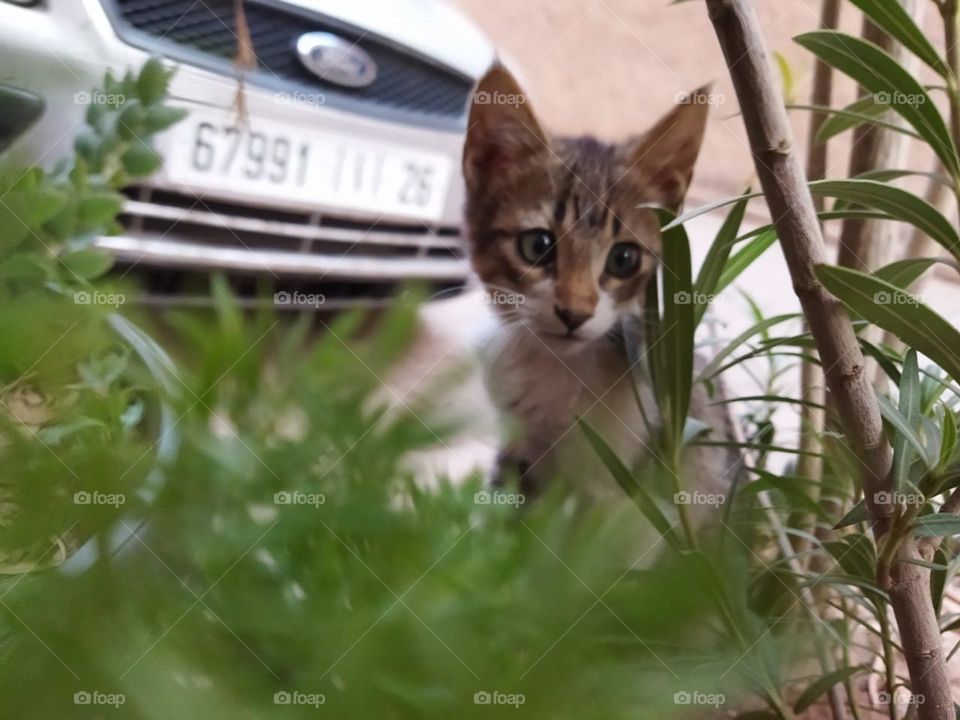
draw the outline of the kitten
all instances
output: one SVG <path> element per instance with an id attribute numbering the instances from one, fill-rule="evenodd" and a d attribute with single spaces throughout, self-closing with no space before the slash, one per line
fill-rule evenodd
<path id="1" fill-rule="evenodd" d="M 463 171 L 467 187 L 466 222 L 473 267 L 484 284 L 499 321 L 497 330 L 484 349 L 486 382 L 494 403 L 513 425 L 513 434 L 501 452 L 501 471 L 515 470 L 526 493 L 535 491 L 544 480 L 562 476 L 593 496 L 623 496 L 598 459 L 574 421 L 579 415 L 598 431 L 628 466 L 637 463 L 650 444 L 636 400 L 621 332 L 622 324 L 639 314 L 646 282 L 656 270 L 662 239 L 656 214 L 642 203 L 679 209 L 689 184 L 706 127 L 707 103 L 680 104 L 647 132 L 612 146 L 588 137 L 556 137 L 543 131 L 517 81 L 498 63 L 482 78 L 473 97 L 463 158 Z M 687 460 L 688 473 L 699 487 L 729 484 L 730 476 L 722 477 L 736 457 L 724 449 L 697 448 Z M 690 414 L 729 433 L 729 418 L 707 405 L 704 391 L 694 392 Z M 655 407 L 648 387 L 640 387 L 646 410 Z"/>

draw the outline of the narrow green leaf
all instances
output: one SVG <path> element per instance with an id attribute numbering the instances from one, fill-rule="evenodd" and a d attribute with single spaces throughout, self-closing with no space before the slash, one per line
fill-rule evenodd
<path id="1" fill-rule="evenodd" d="M 940 566 L 932 568 L 930 575 L 930 586 L 933 603 L 936 616 L 939 618 L 941 613 L 945 587 L 948 579 L 948 565 L 949 559 L 946 554 L 944 547 L 940 546 L 936 550 L 933 564 Z"/>
<path id="2" fill-rule="evenodd" d="M 925 449 L 916 431 L 920 416 L 920 380 L 917 353 L 911 348 L 907 353 L 904 361 L 900 384 L 899 411 L 896 416 L 911 432 L 910 436 L 906 435 L 900 426 L 895 425 L 896 433 L 893 444 L 893 465 L 891 471 L 895 489 L 902 490 L 906 487 L 910 467 L 914 460 L 915 443 L 919 444 L 919 451 L 921 459 L 926 457 Z"/>
<path id="3" fill-rule="evenodd" d="M 815 138 L 816 144 L 822 144 L 827 142 L 835 136 L 865 123 L 876 123 L 907 134 L 916 135 L 912 131 L 899 124 L 884 122 L 879 118 L 890 109 L 887 106 L 877 103 L 872 95 L 860 98 L 841 110 L 825 108 L 820 111 L 832 113 L 821 125 Z"/>
<path id="4" fill-rule="evenodd" d="M 723 207 L 734 204 L 742 200 L 748 200 L 764 196 L 762 192 L 754 192 L 720 200 L 700 206 L 684 213 L 672 219 L 660 229 L 663 231 L 667 231 L 684 224 L 690 220 Z"/>
<path id="5" fill-rule="evenodd" d="M 939 452 L 939 460 L 937 468 L 938 473 L 943 473 L 949 465 L 952 458 L 956 451 L 958 442 L 958 430 L 954 414 L 948 407 L 944 407 L 944 413 L 943 424 L 941 432 L 941 444 Z"/>
<path id="6" fill-rule="evenodd" d="M 857 674 L 869 670 L 863 665 L 841 668 L 826 674 L 816 679 L 801 693 L 794 706 L 794 712 L 798 714 L 802 713 L 831 688 L 836 685 Z"/>
<path id="7" fill-rule="evenodd" d="M 831 197 L 873 208 L 912 225 L 922 231 L 950 252 L 955 258 L 960 259 L 960 236 L 954 226 L 939 211 L 924 200 L 914 194 L 891 185 L 873 180 L 857 179 L 827 180 L 810 183 L 811 192 L 817 195 Z"/>
<path id="8" fill-rule="evenodd" d="M 668 543 L 676 549 L 681 549 L 681 545 L 671 525 L 647 491 L 623 463 L 602 437 L 581 418 L 578 418 L 578 424 L 595 452 L 613 477 L 623 489 L 634 501 L 642 513 Z"/>
<path id="9" fill-rule="evenodd" d="M 774 230 L 770 229 L 758 236 L 729 259 L 716 285 L 716 293 L 720 292 L 731 284 L 758 258 L 776 242 L 777 236 Z"/>
<path id="10" fill-rule="evenodd" d="M 663 397 L 668 400 L 669 412 L 661 411 L 665 421 L 669 423 L 671 439 L 678 447 L 682 440 L 692 387 L 695 325 L 691 260 L 689 242 L 685 229 L 681 226 L 664 232 L 661 252 L 663 292 L 663 316 L 660 342 L 668 360 L 660 375 L 665 384 Z M 669 222 L 668 212 L 661 211 L 661 225 Z"/>
<path id="11" fill-rule="evenodd" d="M 663 402 L 660 397 L 660 389 L 664 386 L 659 376 L 666 361 L 660 340 L 661 329 L 659 280 L 657 274 L 653 274 L 648 281 L 645 291 L 645 297 L 643 317 L 643 336 L 647 349 L 647 365 L 650 383 L 659 406 Z"/>
<path id="12" fill-rule="evenodd" d="M 954 379 L 960 379 L 960 332 L 939 315 L 896 286 L 874 277 L 851 269 L 821 265 L 816 268 L 817 277 L 827 289 L 864 318 L 899 337 L 905 344 L 924 354 L 938 364 Z"/>
<path id="13" fill-rule="evenodd" d="M 919 517 L 914 524 L 914 532 L 921 537 L 938 537 L 951 536 L 960 534 L 960 517 L 950 514 L 940 513 L 936 513 Z"/>
<path id="14" fill-rule="evenodd" d="M 894 219 L 885 213 L 877 211 L 857 207 L 857 208 L 832 209 L 817 213 L 818 220 L 822 223 L 838 220 L 851 218 L 858 219 L 872 219 L 889 220 Z M 753 229 L 745 233 L 738 237 L 736 242 L 738 243 L 774 230 L 773 224 L 766 224 Z"/>
<path id="15" fill-rule="evenodd" d="M 887 398 L 883 396 L 876 396 L 882 416 L 895 430 L 898 438 L 900 437 L 911 446 L 913 450 L 923 458 L 926 454 L 926 450 L 920 437 L 917 432 L 911 425 L 907 417 Z M 910 461 L 913 459 L 911 454 Z"/>
<path id="16" fill-rule="evenodd" d="M 700 373 L 696 381 L 699 382 L 706 378 L 711 377 L 722 364 L 724 360 L 733 353 L 751 337 L 781 323 L 799 318 L 798 314 L 785 314 L 768 318 L 753 325 L 728 343 L 721 351 L 716 354 Z"/>
<path id="17" fill-rule="evenodd" d="M 824 547 L 847 574 L 868 582 L 874 582 L 876 569 L 876 551 L 871 538 L 861 533 L 853 533 L 845 536 L 840 540 L 823 543 Z"/>
<path id="18" fill-rule="evenodd" d="M 860 500 L 857 504 L 834 525 L 834 529 L 838 529 L 852 525 L 869 521 L 869 515 L 868 510 L 864 501 Z"/>
<path id="19" fill-rule="evenodd" d="M 819 404 L 808 400 L 780 395 L 751 395 L 749 396 L 730 397 L 716 400 L 711 403 L 713 405 L 719 405 L 740 402 L 756 401 L 771 404 L 785 403 L 811 407 L 819 409 L 826 409 L 825 405 Z"/>
<path id="20" fill-rule="evenodd" d="M 898 0 L 851 0 L 851 2 L 863 11 L 874 24 L 932 68 L 946 80 L 951 74 L 946 64 L 925 34 Z"/>
<path id="21" fill-rule="evenodd" d="M 824 506 L 814 501 L 811 497 L 807 487 L 813 484 L 802 478 L 790 478 L 767 473 L 757 468 L 752 468 L 751 472 L 757 473 L 760 479 L 746 484 L 740 491 L 740 497 L 754 495 L 761 492 L 775 491 L 782 493 L 790 502 L 791 509 L 797 509 L 801 507 L 807 512 L 820 519 L 826 519 Z"/>
<path id="22" fill-rule="evenodd" d="M 895 360 L 890 357 L 889 351 L 885 351 L 879 347 L 871 343 L 861 336 L 857 336 L 864 355 L 873 358 L 892 382 L 899 387 L 901 379 L 901 374 L 896 364 Z M 899 357 L 895 359 L 899 361 Z"/>
<path id="23" fill-rule="evenodd" d="M 888 264 L 874 272 L 874 276 L 884 281 L 906 290 L 925 272 L 939 261 L 935 258 L 909 258 Z"/>
<path id="24" fill-rule="evenodd" d="M 795 40 L 826 63 L 851 77 L 874 96 L 877 102 L 888 105 L 899 113 L 929 144 L 951 173 L 957 174 L 960 167 L 954 146 L 945 122 L 927 92 L 917 79 L 877 45 L 848 34 L 829 30 L 821 30 L 798 35 Z"/>
<path id="25" fill-rule="evenodd" d="M 744 198 L 734 205 L 720 229 L 705 258 L 698 274 L 695 284 L 697 298 L 710 298 L 717 292 L 719 280 L 724 271 L 743 219 L 748 201 Z M 695 324 L 699 324 L 707 307 L 707 303 L 699 302 L 695 304 Z"/>

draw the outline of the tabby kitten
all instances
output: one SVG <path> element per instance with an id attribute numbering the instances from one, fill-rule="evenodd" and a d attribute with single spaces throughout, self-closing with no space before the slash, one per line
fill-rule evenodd
<path id="1" fill-rule="evenodd" d="M 656 214 L 644 204 L 679 208 L 689 185 L 705 129 L 708 105 L 695 102 L 680 104 L 649 131 L 612 146 L 589 137 L 556 137 L 543 130 L 515 78 L 498 63 L 482 78 L 473 97 L 463 160 L 463 171 L 467 187 L 466 220 L 473 267 L 484 284 L 499 321 L 494 335 L 484 345 L 487 384 L 494 403 L 512 424 L 512 433 L 500 455 L 501 470 L 516 470 L 527 493 L 548 478 L 565 477 L 592 495 L 620 493 L 587 444 L 574 418 L 584 417 L 610 444 L 626 464 L 637 463 L 649 443 L 633 389 L 621 330 L 623 323 L 638 315 L 645 285 L 656 270 L 662 239 Z M 722 476 L 733 460 L 725 450 L 701 450 L 687 466 L 701 485 L 724 484 Z M 691 415 L 729 431 L 726 415 L 708 409 L 702 390 L 692 400 Z M 646 410 L 654 407 L 649 388 L 640 388 Z"/>

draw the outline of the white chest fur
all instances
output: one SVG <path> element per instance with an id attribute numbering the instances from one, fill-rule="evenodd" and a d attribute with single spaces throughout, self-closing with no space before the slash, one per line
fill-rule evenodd
<path id="1" fill-rule="evenodd" d="M 613 448 L 628 466 L 636 461 L 647 444 L 646 432 L 633 390 L 627 360 L 621 347 L 604 337 L 584 342 L 538 335 L 524 325 L 512 325 L 498 330 L 483 347 L 486 382 L 495 404 L 512 424 L 506 444 L 511 454 L 523 460 L 535 475 L 549 475 L 561 471 L 572 480 L 588 477 L 591 488 L 597 490 L 598 475 L 608 477 L 577 425 L 578 416 L 590 424 Z"/>

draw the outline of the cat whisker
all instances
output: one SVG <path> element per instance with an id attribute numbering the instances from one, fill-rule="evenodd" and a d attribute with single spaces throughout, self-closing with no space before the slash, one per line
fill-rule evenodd
<path id="1" fill-rule="evenodd" d="M 454 297 L 464 291 L 471 289 L 474 284 L 475 283 L 469 282 L 442 289 L 428 296 L 423 302 L 428 302 L 442 299 L 446 296 Z"/>

